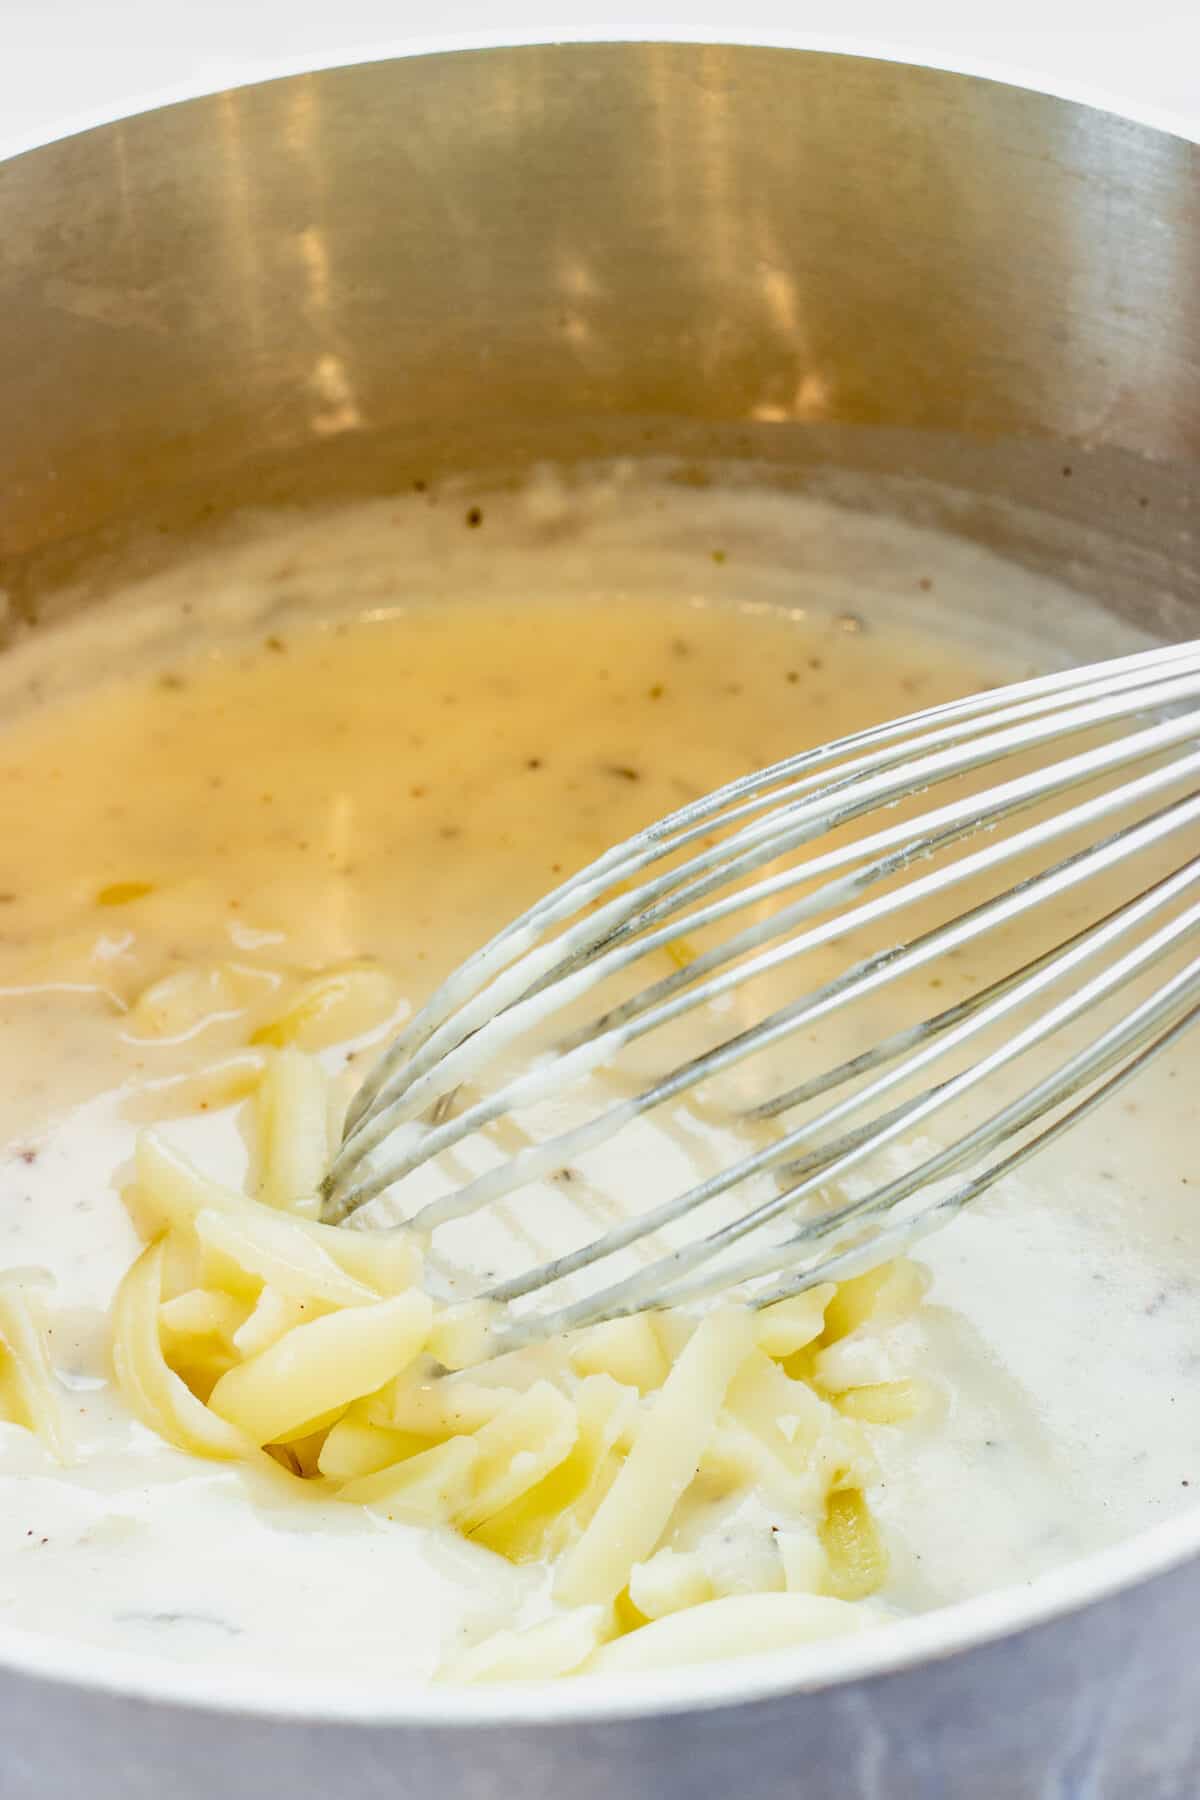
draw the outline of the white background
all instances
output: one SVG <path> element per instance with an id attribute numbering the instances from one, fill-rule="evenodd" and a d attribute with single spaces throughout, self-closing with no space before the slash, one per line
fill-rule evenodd
<path id="1" fill-rule="evenodd" d="M 1013 75 L 1056 92 L 1105 99 L 1136 113 L 1200 132 L 1200 0 L 1040 0 L 752 0 L 547 0 L 441 0 L 418 6 L 411 0 L 0 0 L 0 148 L 9 151 L 173 95 L 208 91 L 299 65 L 355 60 L 391 50 L 407 40 L 662 36 L 805 42 L 887 53 L 915 60 Z"/>

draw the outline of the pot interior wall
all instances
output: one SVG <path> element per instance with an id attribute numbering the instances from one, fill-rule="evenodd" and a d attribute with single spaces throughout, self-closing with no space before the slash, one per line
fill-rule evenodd
<path id="1" fill-rule="evenodd" d="M 15 615 L 32 617 L 64 579 L 98 592 L 124 569 L 162 560 L 238 505 L 386 491 L 455 468 L 492 481 L 538 457 L 672 452 L 690 469 L 715 457 L 754 457 L 780 479 L 949 524 L 1070 579 L 1169 634 L 1200 609 L 1194 465 L 1200 454 L 1200 151 L 1110 115 L 985 81 L 839 56 L 710 46 L 614 43 L 456 53 L 298 76 L 179 105 L 39 149 L 0 168 L 0 580 Z"/>

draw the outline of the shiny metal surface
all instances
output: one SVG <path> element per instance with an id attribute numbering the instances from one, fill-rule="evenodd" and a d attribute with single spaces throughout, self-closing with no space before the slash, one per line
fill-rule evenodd
<path id="1" fill-rule="evenodd" d="M 75 539 L 118 522 L 180 523 L 239 497 L 382 485 L 431 466 L 660 441 L 695 452 L 751 450 L 787 463 L 832 460 L 941 473 L 989 490 L 997 443 L 1026 436 L 1173 461 L 1200 456 L 1200 150 L 1115 117 L 977 79 L 848 58 L 737 48 L 638 44 L 533 48 L 434 56 L 292 78 L 171 107 L 38 150 L 0 167 L 0 385 L 11 427 L 0 434 L 0 548 L 18 596 L 76 562 Z M 1178 496 L 1105 457 L 1066 476 L 1057 451 L 1022 472 L 1028 496 L 1075 520 L 1112 512 L 1153 562 Z M 966 439 L 956 457 L 926 440 L 947 431 Z"/>
<path id="2" fill-rule="evenodd" d="M 708 457 L 757 457 L 772 480 L 939 521 L 1076 583 L 1165 635 L 1196 636 L 1200 597 L 1200 151 L 1106 114 L 982 81 L 854 59 L 750 49 L 630 44 L 446 54 L 293 78 L 171 108 L 36 151 L 0 168 L 0 612 L 18 627 L 53 615 L 60 578 L 100 595 L 121 571 L 172 555 L 238 503 L 384 490 L 455 467 L 490 482 L 538 454 L 672 452 L 685 480 L 704 481 Z M 6 1799 L 237 1800 L 299 1786 L 355 1796 L 639 1800 L 833 1800 L 1190 1800 L 1200 1789 L 1200 1529 L 1174 1532 L 1093 1561 L 1059 1584 L 914 1624 L 897 1652 L 855 1651 L 834 1685 L 790 1667 L 653 1684 L 610 1704 L 570 1684 L 547 1698 L 388 1696 L 353 1722 L 279 1718 L 286 1701 L 240 1686 L 207 1698 L 177 1670 L 119 1668 L 0 1635 L 0 1791 Z"/>

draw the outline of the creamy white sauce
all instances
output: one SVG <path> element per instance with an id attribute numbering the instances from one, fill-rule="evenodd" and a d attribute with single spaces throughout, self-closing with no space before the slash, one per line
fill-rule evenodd
<path id="1" fill-rule="evenodd" d="M 57 1279 L 55 1343 L 80 1457 L 64 1472 L 20 1428 L 0 1425 L 0 1618 L 11 1625 L 178 1658 L 329 1673 L 429 1674 L 442 1653 L 545 1606 L 545 1577 L 470 1546 L 332 1504 L 296 1503 L 267 1478 L 187 1459 L 130 1420 L 109 1383 L 104 1309 L 137 1244 L 117 1193 L 138 1123 L 163 1109 L 146 1087 L 206 1065 L 240 1041 L 237 1019 L 218 1020 L 177 1044 L 134 1040 L 122 1008 L 175 965 L 237 956 L 294 969 L 374 955 L 395 972 L 411 1006 L 468 951 L 572 868 L 687 797 L 822 738 L 1068 657 L 1126 645 L 1073 595 L 947 538 L 753 489 L 694 491 L 614 472 L 569 489 L 548 475 L 525 493 L 488 497 L 476 527 L 467 495 L 375 503 L 318 517 L 251 521 L 225 546 L 130 593 L 122 607 L 17 647 L 0 668 L 0 1258 L 50 1267 Z M 899 1329 L 864 1380 L 919 1369 L 943 1397 L 925 1422 L 873 1432 L 886 1477 L 871 1499 L 890 1532 L 895 1605 L 924 1606 L 1033 1576 L 1077 1553 L 1184 1509 L 1200 1476 L 1200 1416 L 1192 1392 L 1200 1357 L 1194 1091 L 1187 1051 L 921 1249 L 936 1278 L 923 1314 Z M 693 1119 L 687 1132 L 654 1128 L 589 1172 L 599 1209 L 616 1204 L 635 1167 L 648 1188 L 708 1168 L 727 1146 Z M 237 1175 L 246 1160 L 236 1116 L 176 1121 L 168 1133 L 214 1172 Z M 97 907 L 106 886 L 136 880 L 154 891 L 127 906 Z"/>

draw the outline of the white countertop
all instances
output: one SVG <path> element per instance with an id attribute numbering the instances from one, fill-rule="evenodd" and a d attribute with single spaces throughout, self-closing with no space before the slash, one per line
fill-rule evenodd
<path id="1" fill-rule="evenodd" d="M 438 8 L 417 7 L 412 0 L 0 0 L 0 151 L 12 151 L 169 98 L 213 90 L 301 67 L 358 60 L 432 44 L 577 38 L 659 37 L 797 43 L 893 56 L 1015 78 L 1054 92 L 1091 99 L 1200 136 L 1200 0 L 1144 0 L 1135 7 L 1106 0 L 911 0 L 719 0 L 546 0 L 442 0 Z"/>

